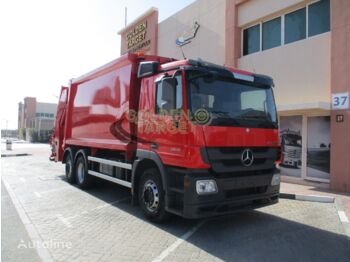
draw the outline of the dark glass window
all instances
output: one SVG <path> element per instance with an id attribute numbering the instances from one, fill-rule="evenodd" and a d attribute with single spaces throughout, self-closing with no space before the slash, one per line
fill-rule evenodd
<path id="1" fill-rule="evenodd" d="M 177 81 L 176 94 L 176 101 L 163 101 L 162 98 L 162 89 L 160 88 L 161 84 L 160 86 L 161 81 L 159 81 L 156 85 L 157 90 L 156 93 L 156 113 L 166 113 L 171 114 L 170 110 L 175 110 L 182 109 L 182 78 L 179 74 L 178 76 L 176 76 Z"/>
<path id="2" fill-rule="evenodd" d="M 281 45 L 281 17 L 279 17 L 262 24 L 262 49 L 264 50 L 272 48 Z"/>
<path id="3" fill-rule="evenodd" d="M 247 55 L 258 51 L 260 50 L 260 25 L 255 25 L 255 26 L 248 28 L 243 31 L 243 55 Z"/>
<path id="4" fill-rule="evenodd" d="M 306 38 L 306 8 L 302 8 L 304 9 L 301 9 L 285 15 L 285 44 L 286 44 Z"/>
<path id="5" fill-rule="evenodd" d="M 203 75 L 203 71 L 189 71 L 187 79 L 187 86 L 189 94 L 189 109 L 192 116 L 200 109 L 204 109 L 208 114 L 211 120 L 210 125 L 225 126 L 234 126 L 257 127 L 266 128 L 271 127 L 276 128 L 277 120 L 276 110 L 274 101 L 272 88 L 267 86 L 264 88 L 251 85 L 249 82 L 245 83 L 238 82 L 234 80 L 218 76 L 208 76 L 208 73 Z"/>
<path id="6" fill-rule="evenodd" d="M 330 31 L 330 1 L 328 0 L 322 0 L 313 4 L 309 5 L 308 12 L 308 34 L 309 36 L 313 36 L 319 34 Z"/>

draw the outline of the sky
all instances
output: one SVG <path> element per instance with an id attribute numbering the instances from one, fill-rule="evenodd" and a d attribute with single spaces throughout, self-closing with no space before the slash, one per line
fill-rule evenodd
<path id="1" fill-rule="evenodd" d="M 159 11 L 159 22 L 165 19 L 195 1 L 193 0 L 179 0 L 175 1 L 155 0 L 29 0 L 13 0 L 9 1 L 1 1 L 0 6 L 0 108 L 1 128 L 17 129 L 18 104 L 26 96 L 37 97 L 38 102 L 57 102 L 61 85 L 67 85 L 69 79 L 82 75 L 120 56 L 120 38 L 117 32 L 124 27 L 125 20 L 124 15 L 125 6 L 128 11 L 127 19 L 128 23 L 132 21 L 151 7 L 156 7 Z"/>

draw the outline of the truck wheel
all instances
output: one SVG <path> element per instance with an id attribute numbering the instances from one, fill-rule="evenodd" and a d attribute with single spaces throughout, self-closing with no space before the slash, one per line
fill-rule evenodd
<path id="1" fill-rule="evenodd" d="M 88 173 L 88 169 L 86 161 L 83 155 L 79 155 L 76 160 L 75 167 L 75 179 L 77 183 L 78 186 L 83 189 L 89 188 L 92 184 L 92 178 Z"/>
<path id="2" fill-rule="evenodd" d="M 74 184 L 75 182 L 74 170 L 73 163 L 73 157 L 71 153 L 68 153 L 65 160 L 65 172 L 67 181 L 71 184 Z"/>
<path id="3" fill-rule="evenodd" d="M 165 201 L 164 199 L 165 193 L 163 189 L 159 172 L 156 168 L 152 168 L 144 171 L 141 177 L 138 190 L 138 195 L 139 203 L 146 217 L 150 220 L 154 222 L 162 222 L 167 220 L 171 215 L 165 211 Z"/>

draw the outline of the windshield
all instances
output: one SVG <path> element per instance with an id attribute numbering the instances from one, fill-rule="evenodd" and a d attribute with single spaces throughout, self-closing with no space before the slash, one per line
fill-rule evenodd
<path id="1" fill-rule="evenodd" d="M 286 145 L 293 146 L 301 147 L 301 137 L 297 135 L 283 135 L 282 138 L 282 143 Z"/>
<path id="2" fill-rule="evenodd" d="M 236 126 L 270 128 L 277 128 L 277 118 L 276 111 L 272 89 L 269 87 L 264 88 L 256 87 L 245 82 L 219 76 L 214 76 L 208 72 L 198 71 L 189 71 L 187 75 L 187 84 L 189 95 L 190 104 L 189 108 L 193 116 L 198 110 L 208 112 L 210 119 L 209 125 L 226 126 Z"/>

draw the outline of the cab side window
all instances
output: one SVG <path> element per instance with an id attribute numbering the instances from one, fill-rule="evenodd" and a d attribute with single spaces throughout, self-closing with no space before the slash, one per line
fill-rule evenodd
<path id="1" fill-rule="evenodd" d="M 182 77 L 179 75 L 175 77 L 177 81 L 175 100 L 175 101 L 164 99 L 164 97 L 168 97 L 166 95 L 162 94 L 161 81 L 156 82 L 156 105 L 155 110 L 156 108 L 156 114 L 164 114 L 169 115 L 175 110 L 181 110 L 182 108 Z"/>

